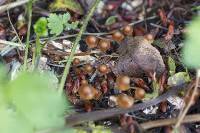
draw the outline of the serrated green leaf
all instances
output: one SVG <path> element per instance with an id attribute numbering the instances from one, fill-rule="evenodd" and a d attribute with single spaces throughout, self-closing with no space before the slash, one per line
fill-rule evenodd
<path id="1" fill-rule="evenodd" d="M 168 62 L 169 72 L 171 76 L 175 74 L 176 69 L 176 65 L 174 59 L 169 56 L 168 58 Z"/>
<path id="2" fill-rule="evenodd" d="M 45 75 L 41 75 L 37 73 L 23 73 L 15 80 L 11 82 L 10 81 L 8 93 L 9 94 L 9 98 L 14 106 L 16 107 L 16 111 L 19 112 L 24 115 L 27 119 L 36 129 L 40 129 L 51 128 L 62 126 L 64 125 L 64 113 L 67 108 L 65 99 L 57 93 L 56 89 L 52 86 L 48 87 L 49 85 L 48 79 L 49 77 Z"/>
<path id="3" fill-rule="evenodd" d="M 188 67 L 193 68 L 200 68 L 200 59 L 199 61 L 200 53 L 200 41 L 199 37 L 200 33 L 200 17 L 196 17 L 198 18 L 194 19 L 188 27 L 188 32 L 186 36 L 186 39 L 185 44 L 183 48 L 183 61 Z"/>
<path id="4" fill-rule="evenodd" d="M 59 14 L 59 17 L 63 24 L 64 26 L 67 22 L 68 24 L 69 19 L 70 21 L 71 16 L 68 12 L 64 14 L 63 15 Z"/>
<path id="5" fill-rule="evenodd" d="M 56 15 L 58 14 L 50 14 L 49 18 L 48 19 L 48 28 L 50 29 L 50 33 L 53 34 L 57 35 L 56 36 L 62 33 L 64 29 L 68 30 L 75 29 L 77 27 L 78 23 L 79 22 L 72 22 L 70 25 L 69 21 L 71 17 L 69 13 L 64 13 L 66 14 L 61 15 L 63 14 Z"/>
<path id="6" fill-rule="evenodd" d="M 50 29 L 50 33 L 53 34 L 58 35 L 62 33 L 64 28 L 63 25 L 64 20 L 62 20 L 62 17 L 55 14 L 50 14 L 48 19 L 47 17 L 48 23 L 48 28 Z"/>
<path id="7" fill-rule="evenodd" d="M 83 14 L 83 10 L 80 4 L 75 0 L 55 0 L 50 6 L 50 10 L 57 11 L 67 11 L 68 9 L 73 11 L 77 13 L 82 15 Z"/>
<path id="8" fill-rule="evenodd" d="M 47 36 L 48 34 L 47 26 L 47 22 L 46 18 L 43 17 L 39 19 L 34 25 L 34 31 L 38 36 L 42 37 L 43 36 Z"/>
<path id="9" fill-rule="evenodd" d="M 109 25 L 113 24 L 117 21 L 116 17 L 117 18 L 116 16 L 111 16 L 108 18 L 107 19 L 105 23 L 105 25 Z"/>
<path id="10" fill-rule="evenodd" d="M 182 84 L 190 81 L 191 80 L 189 74 L 186 72 L 179 72 L 177 73 L 172 76 L 168 78 L 168 83 L 166 83 L 170 86 L 174 86 Z"/>

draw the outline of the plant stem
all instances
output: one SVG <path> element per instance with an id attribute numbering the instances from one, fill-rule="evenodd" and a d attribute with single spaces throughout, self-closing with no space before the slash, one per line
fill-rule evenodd
<path id="1" fill-rule="evenodd" d="M 28 7 L 27 5 L 28 11 L 28 19 L 29 23 L 28 21 L 28 27 L 26 41 L 26 45 L 25 52 L 24 61 L 23 70 L 25 71 L 27 68 L 27 66 L 28 52 L 30 44 L 29 42 L 30 38 L 31 23 L 32 21 L 32 8 L 33 0 L 29 0 Z"/>
<path id="2" fill-rule="evenodd" d="M 33 68 L 35 68 L 35 64 L 36 60 L 39 55 L 39 48 L 41 44 L 40 45 L 40 40 L 38 39 L 40 39 L 38 35 L 36 35 L 35 49 L 34 49 L 32 57 L 32 64 Z"/>
<path id="3" fill-rule="evenodd" d="M 85 32 L 86 28 L 87 25 L 89 21 L 94 13 L 94 10 L 95 12 L 97 6 L 100 1 L 101 0 L 96 0 L 93 5 L 90 9 L 87 16 L 86 17 L 83 22 L 83 24 L 80 30 L 80 31 L 77 36 L 72 48 L 71 53 L 68 58 L 68 60 L 65 66 L 65 67 L 62 78 L 61 79 L 61 80 L 58 90 L 59 93 L 62 94 L 64 86 L 67 76 L 69 72 L 70 67 L 72 62 L 73 56 L 74 58 L 75 51 L 78 45 L 79 45 L 79 40 L 80 42 L 83 33 Z"/>
<path id="4" fill-rule="evenodd" d="M 23 45 L 21 45 L 21 44 L 9 41 L 3 40 L 0 39 L 0 43 L 3 44 L 13 46 L 19 47 L 23 47 Z"/>
<path id="5" fill-rule="evenodd" d="M 39 62 L 41 55 L 41 51 L 42 47 L 40 42 L 40 38 L 37 34 L 36 37 L 36 41 L 35 54 L 36 52 L 35 59 L 36 59 L 35 62 L 34 66 L 34 70 L 38 68 Z"/>

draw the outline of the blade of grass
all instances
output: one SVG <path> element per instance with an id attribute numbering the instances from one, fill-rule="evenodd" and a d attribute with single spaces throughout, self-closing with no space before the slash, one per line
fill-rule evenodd
<path id="1" fill-rule="evenodd" d="M 68 60 L 65 66 L 65 67 L 62 78 L 61 79 L 60 84 L 58 90 L 59 93 L 62 94 L 63 90 L 67 75 L 68 75 L 69 71 L 72 61 L 73 57 L 74 57 L 75 51 L 78 45 L 79 45 L 79 41 L 80 41 L 82 36 L 86 29 L 88 23 L 94 13 L 94 10 L 95 12 L 97 6 L 100 1 L 101 0 L 96 0 L 93 5 L 88 12 L 87 16 L 86 17 L 83 22 L 83 24 L 80 30 L 80 31 L 77 36 L 72 48 L 71 53 L 68 58 Z"/>
<path id="2" fill-rule="evenodd" d="M 10 46 L 23 47 L 23 45 L 21 45 L 21 44 L 9 41 L 3 40 L 0 39 L 0 43 L 3 44 L 10 45 Z"/>
<path id="3" fill-rule="evenodd" d="M 27 68 L 27 66 L 28 52 L 30 44 L 29 39 L 30 41 L 30 33 L 32 18 L 32 8 L 33 0 L 29 0 L 29 2 L 27 6 L 28 10 L 28 19 L 29 23 L 28 21 L 28 27 L 26 41 L 26 45 L 25 52 L 24 61 L 23 70 L 25 71 Z"/>

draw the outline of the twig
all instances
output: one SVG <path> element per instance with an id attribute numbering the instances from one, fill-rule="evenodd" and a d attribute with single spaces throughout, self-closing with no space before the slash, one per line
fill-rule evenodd
<path id="1" fill-rule="evenodd" d="M 72 62 L 73 56 L 74 58 L 75 51 L 78 45 L 79 45 L 79 40 L 80 42 L 83 33 L 85 32 L 86 28 L 87 25 L 90 19 L 94 13 L 94 10 L 95 12 L 97 6 L 100 1 L 101 0 L 96 0 L 94 3 L 94 4 L 89 11 L 88 14 L 85 19 L 79 33 L 78 32 L 78 36 L 77 36 L 72 48 L 70 56 L 69 55 L 68 60 L 65 67 L 62 78 L 61 77 L 60 87 L 59 85 L 59 90 L 58 90 L 60 94 L 62 94 L 66 78 L 69 72 L 70 66 Z"/>
<path id="2" fill-rule="evenodd" d="M 180 113 L 178 117 L 178 119 L 174 128 L 175 129 L 177 129 L 179 127 L 183 120 L 189 109 L 192 105 L 195 99 L 195 96 L 198 91 L 199 80 L 200 76 L 200 70 L 198 69 L 196 73 L 197 73 L 196 76 L 197 74 L 196 79 L 195 86 L 192 93 L 189 101 L 184 110 L 181 112 Z"/>
<path id="3" fill-rule="evenodd" d="M 17 1 L 12 3 L 1 6 L 0 7 L 0 13 L 5 12 L 3 11 L 9 10 L 18 6 L 20 6 L 26 3 L 28 3 L 29 0 L 20 0 L 22 1 Z"/>
<path id="4" fill-rule="evenodd" d="M 90 112 L 88 113 L 76 114 L 66 117 L 66 121 L 70 124 L 68 125 L 74 125 L 82 123 L 88 121 L 92 121 L 104 119 L 110 117 L 117 115 L 126 113 L 133 112 L 140 110 L 142 110 L 146 108 L 157 104 L 163 101 L 172 96 L 176 95 L 180 90 L 185 89 L 187 85 L 185 84 L 180 84 L 182 85 L 175 86 L 169 89 L 169 91 L 168 91 L 162 95 L 154 99 L 150 100 L 147 101 L 139 104 L 137 104 L 132 107 L 128 109 L 116 108 L 108 109 L 97 111 Z"/>
<path id="5" fill-rule="evenodd" d="M 158 127 L 164 126 L 171 125 L 175 124 L 177 120 L 177 118 L 169 118 L 171 119 L 166 119 L 158 120 L 147 122 L 140 124 L 142 128 L 146 130 L 147 129 Z M 196 114 L 192 115 L 189 115 L 185 116 L 185 117 L 182 121 L 182 123 L 189 123 L 196 122 L 200 121 L 200 114 Z"/>
<path id="6" fill-rule="evenodd" d="M 20 44 L 23 45 L 21 40 L 12 22 L 10 18 L 10 14 L 9 11 L 7 11 L 8 19 L 11 26 L 13 30 L 17 37 Z"/>
<path id="7" fill-rule="evenodd" d="M 148 17 L 148 18 L 136 21 L 133 22 L 128 25 L 132 25 L 132 26 L 140 23 L 144 21 L 147 21 L 157 18 L 157 16 L 150 16 L 152 17 Z"/>
<path id="8" fill-rule="evenodd" d="M 50 40 L 53 41 L 53 40 L 66 39 L 74 37 L 75 37 L 79 34 L 74 34 L 70 35 L 66 35 L 52 38 L 48 39 L 50 38 L 41 38 L 40 41 Z M 81 35 L 87 35 L 85 36 L 90 35 L 99 36 L 110 35 L 114 33 L 116 31 L 112 31 L 110 32 L 93 33 L 84 33 Z M 139 21 L 135 21 L 129 24 L 129 25 L 133 25 L 132 26 L 140 23 L 144 21 L 145 20 L 137 20 Z M 147 20 L 145 21 L 151 20 L 157 18 L 157 16 L 153 16 L 145 19 Z M 35 40 L 36 39 L 32 40 L 31 39 L 30 43 L 34 42 Z M 122 26 L 121 29 L 123 28 Z"/>
<path id="9" fill-rule="evenodd" d="M 2 40 L 0 38 L 0 44 L 4 44 L 12 46 L 21 47 L 23 47 L 23 45 L 18 44 L 20 43 L 15 43 L 10 41 Z"/>
<path id="10" fill-rule="evenodd" d="M 40 41 L 50 40 L 53 41 L 62 39 L 66 39 L 74 37 L 75 37 L 79 34 L 73 34 L 71 35 L 66 35 L 57 37 L 49 38 L 51 39 L 47 38 L 41 38 Z M 81 35 L 87 35 L 85 36 L 90 35 L 98 36 L 107 35 L 112 34 L 108 32 L 109 33 L 105 32 L 101 32 L 103 33 L 84 33 Z M 36 39 L 32 40 L 29 42 L 34 42 L 35 40 Z"/>
<path id="11" fill-rule="evenodd" d="M 160 25 L 152 23 L 150 23 L 151 26 L 162 29 L 166 31 L 168 31 L 168 29 Z"/>
<path id="12" fill-rule="evenodd" d="M 32 22 L 32 6 L 33 2 L 32 4 L 33 0 L 29 0 L 29 2 L 27 6 L 28 10 L 28 19 L 29 23 L 28 21 L 28 27 L 26 41 L 26 45 L 25 52 L 24 61 L 23 70 L 26 70 L 27 68 L 27 66 L 28 52 L 30 44 L 29 42 L 30 38 L 31 22 L 32 24 L 31 20 Z"/>

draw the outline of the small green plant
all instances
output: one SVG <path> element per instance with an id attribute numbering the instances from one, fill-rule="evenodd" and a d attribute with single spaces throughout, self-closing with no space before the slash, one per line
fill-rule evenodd
<path id="1" fill-rule="evenodd" d="M 69 30 L 76 29 L 76 28 L 78 24 L 77 20 L 76 22 L 69 23 L 69 21 L 71 17 L 69 13 L 66 13 L 62 15 L 61 14 L 57 15 L 58 14 L 50 14 L 48 18 L 47 17 L 48 23 L 48 28 L 50 29 L 50 33 L 57 36 L 61 34 L 64 30 Z"/>
<path id="2" fill-rule="evenodd" d="M 38 20 L 34 25 L 34 31 L 36 35 L 36 42 L 34 54 L 33 53 L 32 65 L 36 68 L 38 63 L 37 63 L 35 63 L 35 59 L 38 62 L 39 59 L 41 55 L 41 50 L 44 45 L 43 46 L 40 42 L 40 38 L 43 37 L 45 37 L 49 35 L 48 33 L 48 29 L 50 31 L 50 35 L 51 33 L 54 37 L 59 35 L 65 30 L 72 30 L 77 28 L 78 23 L 77 21 L 75 22 L 69 23 L 69 21 L 71 17 L 69 13 L 64 13 L 66 14 L 58 14 L 60 15 L 54 14 L 50 14 L 48 18 L 43 17 L 38 19 Z"/>
<path id="3" fill-rule="evenodd" d="M 26 72 L 20 73 L 16 79 L 10 82 L 6 76 L 5 69 L 0 69 L 1 74 L 0 79 L 0 133 L 34 133 L 45 130 L 52 130 L 62 128 L 64 127 L 65 122 L 64 118 L 65 112 L 68 108 L 68 104 L 64 96 L 60 95 L 51 83 L 49 76 L 47 74 L 31 73 Z M 67 128 L 64 132 L 59 131 L 59 133 L 67 133 L 71 133 Z M 58 133 L 57 131 L 54 133 Z"/>
<path id="4" fill-rule="evenodd" d="M 34 26 L 34 30 L 36 34 L 36 43 L 35 47 L 36 45 L 35 50 L 33 56 L 32 64 L 34 67 L 35 63 L 35 58 L 37 58 L 37 61 L 41 55 L 41 52 L 42 46 L 40 42 L 40 37 L 43 37 L 48 36 L 47 22 L 46 18 L 43 17 L 41 18 L 36 22 Z"/>

